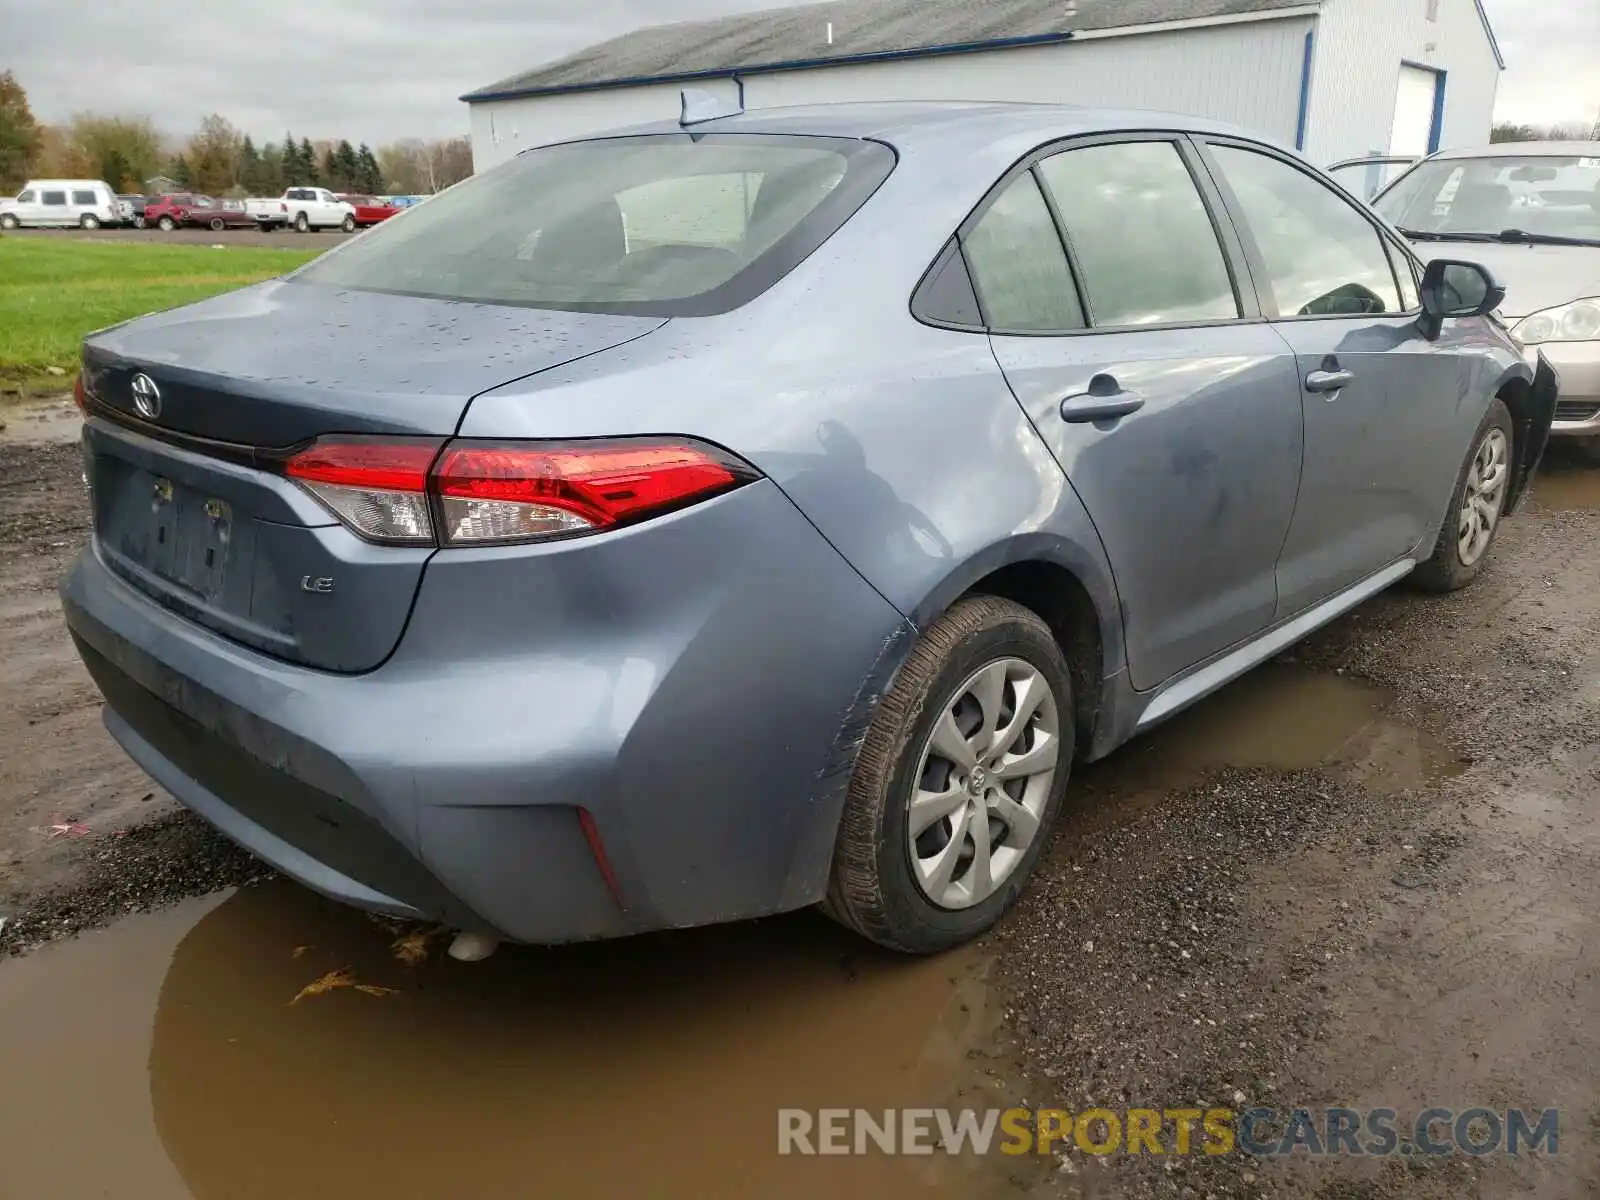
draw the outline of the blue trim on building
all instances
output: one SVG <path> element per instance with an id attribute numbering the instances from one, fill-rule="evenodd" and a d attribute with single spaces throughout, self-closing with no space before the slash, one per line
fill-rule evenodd
<path id="1" fill-rule="evenodd" d="M 775 73 L 829 67 L 948 56 L 1022 47 L 1059 44 L 1073 40 L 1075 35 L 1071 30 L 1045 34 L 822 58 L 790 60 L 767 64 L 744 65 L 706 70 L 542 87 L 472 92 L 458 98 L 469 103 L 529 97 L 540 97 L 632 87 L 725 78 L 737 79 L 741 75 Z"/>
<path id="2" fill-rule="evenodd" d="M 1304 42 L 1302 73 L 1300 84 L 1295 149 L 1304 151 L 1309 110 L 1311 78 L 1313 66 L 1314 36 L 1314 27 L 1306 32 Z"/>
<path id="3" fill-rule="evenodd" d="M 1440 149 L 1446 92 L 1446 71 L 1440 69 L 1435 71 L 1435 88 L 1428 146 L 1428 154 L 1432 155 Z"/>

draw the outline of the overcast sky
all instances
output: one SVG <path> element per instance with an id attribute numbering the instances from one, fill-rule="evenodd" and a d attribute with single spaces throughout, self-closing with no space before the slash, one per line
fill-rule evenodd
<path id="1" fill-rule="evenodd" d="M 376 145 L 407 136 L 434 137 L 466 133 L 467 115 L 459 94 L 638 26 L 775 6 L 758 0 L 337 0 L 275 0 L 251 7 L 232 0 L 199 0 L 174 7 L 101 0 L 0 0 L 0 70 L 12 68 L 28 91 L 37 118 L 56 123 L 81 110 L 147 114 L 169 134 L 187 135 L 208 112 L 219 112 L 259 140 L 278 140 L 286 129 L 311 138 L 342 136 Z M 1499 90 L 1498 118 L 1533 123 L 1594 122 L 1600 103 L 1600 0 L 1486 0 L 1508 66 Z"/>

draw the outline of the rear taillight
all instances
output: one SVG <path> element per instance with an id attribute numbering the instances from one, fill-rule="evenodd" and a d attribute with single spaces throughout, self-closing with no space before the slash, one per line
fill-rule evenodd
<path id="1" fill-rule="evenodd" d="M 87 388 L 81 371 L 75 378 L 73 392 L 75 402 L 81 413 L 87 417 L 89 413 Z"/>
<path id="2" fill-rule="evenodd" d="M 434 538 L 427 494 L 428 469 L 439 453 L 440 443 L 432 440 L 376 441 L 361 439 L 328 439 L 294 455 L 285 463 L 285 473 L 308 490 L 359 536 L 371 541 L 392 544 L 432 545 Z"/>
<path id="3" fill-rule="evenodd" d="M 758 476 L 752 467 L 721 450 L 683 438 L 639 438 L 556 444 L 453 441 L 444 446 L 432 439 L 326 438 L 286 460 L 285 471 L 363 539 L 388 544 L 462 546 L 518 543 L 603 531 L 658 516 L 725 492 Z"/>

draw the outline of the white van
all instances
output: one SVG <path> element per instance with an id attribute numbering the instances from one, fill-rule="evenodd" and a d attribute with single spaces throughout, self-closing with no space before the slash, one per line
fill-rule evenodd
<path id="1" fill-rule="evenodd" d="M 94 180 L 34 180 L 28 182 L 14 199 L 0 200 L 0 229 L 14 229 L 20 226 L 54 226 L 96 229 L 102 226 L 119 224 L 121 219 L 116 196 L 107 183 Z"/>

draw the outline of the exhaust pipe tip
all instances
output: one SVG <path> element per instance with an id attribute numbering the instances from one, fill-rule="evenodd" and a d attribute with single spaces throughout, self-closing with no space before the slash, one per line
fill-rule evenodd
<path id="1" fill-rule="evenodd" d="M 470 932 L 461 932 L 456 935 L 447 952 L 452 959 L 462 962 L 480 962 L 494 954 L 501 944 L 501 939 L 492 935 Z"/>

